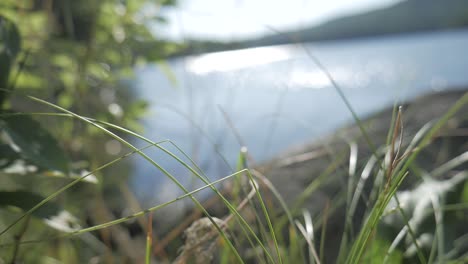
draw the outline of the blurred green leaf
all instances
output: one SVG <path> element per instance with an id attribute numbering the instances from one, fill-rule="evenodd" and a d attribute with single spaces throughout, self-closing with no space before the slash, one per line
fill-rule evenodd
<path id="1" fill-rule="evenodd" d="M 5 168 L 11 165 L 14 161 L 18 159 L 19 157 L 18 153 L 13 150 L 9 145 L 5 144 L 0 144 L 0 170 Z"/>
<path id="2" fill-rule="evenodd" d="M 390 246 L 390 241 L 377 238 L 373 242 L 369 248 L 364 255 L 362 263 L 382 263 L 385 258 L 387 251 Z M 386 262 L 390 264 L 393 263 L 402 263 L 403 255 L 401 251 L 397 250 L 395 250 L 389 257 L 388 261 Z"/>
<path id="3" fill-rule="evenodd" d="M 69 170 L 69 162 L 64 152 L 54 137 L 49 134 L 39 123 L 28 116 L 5 116 L 0 118 L 0 128 L 6 132 L 10 139 L 8 143 L 12 149 L 19 153 L 20 156 L 26 160 L 40 167 L 52 170 L 57 170 L 67 174 Z"/>
<path id="4" fill-rule="evenodd" d="M 77 230 L 79 227 L 77 219 L 68 212 L 63 210 L 61 207 L 50 201 L 33 212 L 32 216 L 39 218 L 44 221 L 49 226 L 55 229 L 65 232 L 69 232 Z M 0 207 L 14 207 L 26 211 L 30 209 L 45 198 L 32 192 L 19 190 L 20 191 L 0 191 Z"/>
<path id="5" fill-rule="evenodd" d="M 15 24 L 8 20 L 2 16 L 0 16 L 0 53 L 1 59 L 7 59 L 7 61 L 1 61 L 2 63 L 5 62 L 11 62 L 14 57 L 19 53 L 20 49 L 20 38 L 18 30 Z"/>
<path id="6" fill-rule="evenodd" d="M 23 175 L 28 174 L 33 175 L 36 177 L 43 177 L 63 179 L 69 179 L 67 180 L 77 179 L 81 177 L 86 176 L 82 181 L 82 182 L 95 184 L 98 183 L 97 177 L 89 171 L 82 169 L 71 170 L 69 174 L 66 174 L 60 171 L 54 170 L 47 170 L 38 171 L 36 166 L 26 162 L 22 158 L 19 153 L 13 150 L 10 145 L 6 144 L 0 144 L 0 173 L 4 173 L 6 175 Z"/>
<path id="7" fill-rule="evenodd" d="M 22 209 L 24 212 L 30 209 L 38 203 L 42 201 L 44 198 L 37 194 L 27 191 L 23 191 L 0 191 L 0 206 L 4 207 L 9 206 L 13 206 Z M 33 212 L 33 216 L 44 219 L 45 218 L 51 217 L 59 214 L 60 210 L 59 206 L 53 203 L 48 203 L 43 206 L 37 210 Z"/>
<path id="8" fill-rule="evenodd" d="M 20 38 L 18 30 L 14 23 L 1 16 L 0 17 L 0 88 L 4 89 L 8 88 L 8 80 L 9 76 L 12 66 L 14 60 L 18 53 L 20 49 Z M 1 106 L 6 97 L 5 91 L 0 91 L 0 106 Z"/>
<path id="9" fill-rule="evenodd" d="M 42 89 L 46 83 L 43 78 L 39 75 L 31 72 L 24 72 L 23 70 L 16 81 L 16 87 L 27 87 L 30 89 Z"/>

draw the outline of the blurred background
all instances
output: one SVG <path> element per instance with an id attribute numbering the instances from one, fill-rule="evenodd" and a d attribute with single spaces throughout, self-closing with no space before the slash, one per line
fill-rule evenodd
<path id="1" fill-rule="evenodd" d="M 465 89 L 468 79 L 466 72 L 468 64 L 465 48 L 468 40 L 464 27 L 467 22 L 467 4 L 463 1 L 324 1 L 200 1 L 181 1 L 177 6 L 165 8 L 162 12 L 171 22 L 166 26 L 153 26 L 152 30 L 160 31 L 165 37 L 183 45 L 182 51 L 167 61 L 171 74 L 157 65 L 138 67 L 135 85 L 139 98 L 145 98 L 149 103 L 149 111 L 143 120 L 146 136 L 172 140 L 180 146 L 214 179 L 232 173 L 240 147 L 245 145 L 255 162 L 261 163 L 293 146 L 300 146 L 353 121 L 352 117 L 325 73 L 317 64 L 317 59 L 340 86 L 360 117 L 364 118 L 397 102 L 402 102 L 431 92 L 452 89 Z M 138 158 L 136 162 L 134 185 L 145 202 L 155 203 L 170 194 L 175 197 L 182 192 L 162 177 L 154 177 L 153 168 Z M 165 165 L 183 181 L 189 183 L 190 176 L 176 161 L 162 154 Z M 163 193 L 155 190 L 153 186 L 162 186 Z"/>
<path id="2" fill-rule="evenodd" d="M 187 162 L 195 161 L 212 181 L 234 172 L 241 147 L 247 147 L 252 165 L 266 162 L 281 153 L 315 140 L 351 123 L 354 119 L 332 84 L 338 84 L 360 118 L 365 118 L 394 104 L 435 92 L 466 89 L 468 82 L 468 2 L 464 0 L 330 0 L 326 1 L 206 0 L 1 0 L 0 6 L 0 103 L 3 112 L 50 112 L 56 110 L 26 98 L 24 94 L 33 95 L 83 116 L 93 118 L 135 131 L 153 141 L 170 140 L 179 147 L 167 144 L 166 148 Z M 1 194 L 3 198 L 0 225 L 2 231 L 20 215 L 11 206 L 27 209 L 69 181 L 68 177 L 83 175 L 130 151 L 127 146 L 96 128 L 75 119 L 46 115 L 34 115 L 13 120 L 2 118 Z M 105 222 L 175 198 L 184 192 L 146 160 L 138 156 L 131 157 L 92 174 L 93 180 L 79 184 L 58 199 L 51 210 L 56 214 L 66 209 L 68 215 L 45 227 L 42 220 L 51 219 L 51 214 L 37 214 L 27 227 L 37 232 L 24 232 L 18 227 L 0 239 L 5 244 L 15 233 L 33 240 L 56 234 L 49 229 L 69 230 L 65 223 L 85 226 Z M 5 257 L 0 262 L 19 259 L 31 264 L 41 254 L 43 263 L 57 259 L 65 259 L 63 263 L 98 263 L 116 256 L 134 263 L 144 255 L 144 240 L 132 238 L 145 233 L 143 220 L 129 223 L 82 238 L 86 242 L 66 240 L 53 250 L 44 243 L 42 247 L 22 247 L 17 250 L 1 249 Z M 190 190 L 203 186 L 184 166 L 155 147 L 144 151 Z M 184 200 L 162 211 L 163 217 L 155 215 L 155 223 L 164 227 L 179 221 L 193 203 Z M 118 130 L 111 130 L 140 148 L 149 144 Z M 39 141 L 36 154 L 28 140 Z M 17 200 L 18 191 L 28 202 Z M 202 192 L 198 197 L 206 198 L 210 192 Z"/>

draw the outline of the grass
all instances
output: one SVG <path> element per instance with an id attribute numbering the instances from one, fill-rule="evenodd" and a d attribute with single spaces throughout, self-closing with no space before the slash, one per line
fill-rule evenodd
<path id="1" fill-rule="evenodd" d="M 247 166 L 248 153 L 241 150 L 237 172 L 215 181 L 211 182 L 197 165 L 184 151 L 171 141 L 154 142 L 136 133 L 121 127 L 79 115 L 54 104 L 32 96 L 26 96 L 31 100 L 60 112 L 46 113 L 14 113 L 1 115 L 46 115 L 58 118 L 71 118 L 98 129 L 103 133 L 127 146 L 131 151 L 58 189 L 29 210 L 18 215 L 15 220 L 0 230 L 0 237 L 16 238 L 0 244 L 0 250 L 12 249 L 12 263 L 17 259 L 18 253 L 24 244 L 42 245 L 122 224 L 136 218 L 147 217 L 146 245 L 142 259 L 149 264 L 154 259 L 186 263 L 188 258 L 181 255 L 190 256 L 200 263 L 216 258 L 219 263 L 328 263 L 326 253 L 327 243 L 333 243 L 327 236 L 329 223 L 336 211 L 344 210 L 343 230 L 336 259 L 340 263 L 374 263 L 377 259 L 387 263 L 397 263 L 403 260 L 405 252 L 414 247 L 415 257 L 409 260 L 424 263 L 442 263 L 450 261 L 461 263 L 468 258 L 462 242 L 466 240 L 466 234 L 459 236 L 451 249 L 445 244 L 447 232 L 444 214 L 453 211 L 462 215 L 467 209 L 466 201 L 444 205 L 444 199 L 431 195 L 432 208 L 427 208 L 436 223 L 431 226 L 434 238 L 428 253 L 421 240 L 420 227 L 414 224 L 415 215 L 408 211 L 397 194 L 399 189 L 409 174 L 416 170 L 418 156 L 431 144 L 447 123 L 463 106 L 468 104 L 467 92 L 437 122 L 429 123 L 413 136 L 407 145 L 403 143 L 404 126 L 402 110 L 395 107 L 392 122 L 385 145 L 379 147 L 375 146 L 362 121 L 353 114 L 372 154 L 368 157 L 359 157 L 359 146 L 351 142 L 349 152 L 332 153 L 334 158 L 323 172 L 307 185 L 292 204 L 287 204 L 265 174 Z M 32 213 L 64 193 L 87 177 L 132 155 L 140 155 L 167 177 L 185 193 L 175 199 L 117 219 L 71 232 L 32 240 L 24 239 L 24 233 L 33 232 L 28 226 Z M 181 253 L 164 257 L 154 254 L 153 248 L 158 246 L 153 239 L 152 214 L 183 199 L 192 199 L 196 207 L 209 221 L 204 225 L 205 229 L 194 229 L 178 228 L 178 230 L 196 230 L 191 232 L 202 232 L 199 241 L 191 245 L 185 244 Z M 143 152 L 150 147 L 158 148 L 176 161 L 199 180 L 204 183 L 203 187 L 190 191 L 160 164 Z M 346 187 L 329 200 L 319 214 L 303 210 L 305 202 L 310 200 L 319 189 L 343 176 L 347 179 Z M 435 180 L 467 162 L 467 156 L 465 152 L 425 173 L 422 181 Z M 227 210 L 229 214 L 215 217 L 210 214 L 203 201 L 199 201 L 194 194 L 208 187 Z M 402 220 L 403 225 L 396 236 L 386 240 L 380 227 L 384 219 L 396 215 Z M 147 146 L 139 149 L 114 131 L 146 142 Z M 231 193 L 218 188 L 219 183 L 230 180 L 237 184 Z M 353 109 L 331 76 L 329 76 L 352 114 Z M 364 215 L 359 218 L 356 214 L 363 202 L 366 206 Z M 163 146 L 171 145 L 179 151 L 176 155 Z M 388 206 L 392 200 L 396 202 L 396 208 L 388 212 Z M 16 235 L 9 234 L 14 230 L 20 230 Z M 369 191 L 365 186 L 371 186 Z"/>

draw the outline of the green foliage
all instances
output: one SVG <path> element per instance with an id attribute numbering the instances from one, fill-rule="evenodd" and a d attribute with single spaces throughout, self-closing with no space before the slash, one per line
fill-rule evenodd
<path id="1" fill-rule="evenodd" d="M 375 239 L 372 244 L 369 248 L 364 254 L 362 263 L 383 263 L 386 258 L 387 254 L 387 250 L 391 245 L 391 241 L 383 239 Z M 387 263 L 391 264 L 394 263 L 401 263 L 403 259 L 402 252 L 396 250 L 387 258 Z"/>
<path id="2" fill-rule="evenodd" d="M 18 153 L 23 160 L 45 169 L 53 170 L 57 170 L 67 175 L 69 171 L 69 161 L 66 157 L 66 155 L 53 136 L 52 136 L 37 122 L 28 116 L 7 116 L 5 117 L 0 117 L 0 129 L 5 132 L 5 137 L 9 140 L 8 144 L 11 149 L 3 148 L 10 155 L 14 152 Z"/>
<path id="3" fill-rule="evenodd" d="M 0 71 L 0 88 L 11 88 L 26 94 L 35 95 L 79 113 L 133 129 L 141 129 L 136 121 L 146 111 L 146 105 L 135 98 L 128 80 L 132 78 L 134 65 L 152 61 L 160 61 L 178 47 L 174 44 L 158 40 L 156 35 L 148 29 L 147 24 L 161 22 L 161 17 L 158 11 L 161 6 L 175 4 L 175 1 L 157 1 L 137 0 L 125 2 L 115 0 L 97 1 L 88 0 L 72 1 L 24 1 L 4 0 L 0 6 L 0 67 L 6 67 Z M 76 157 L 89 161 L 91 166 L 101 163 L 117 153 L 107 154 L 103 146 L 109 139 L 92 128 L 78 125 L 75 121 L 65 121 L 54 118 L 40 118 L 38 122 L 46 122 L 49 132 L 56 137 L 67 154 L 57 148 L 52 148 L 49 152 L 38 155 L 27 157 L 50 169 L 66 171 L 71 164 L 65 164 L 65 156 Z M 0 90 L 0 99 L 12 94 L 12 100 L 3 105 L 3 109 L 13 108 L 25 111 L 38 111 L 39 107 L 25 101 L 19 94 Z M 29 118 L 21 117 L 7 124 L 7 119 L 3 119 L 3 129 L 11 129 L 15 122 L 17 133 L 23 127 L 34 131 Z M 29 151 L 23 151 L 20 155 L 35 155 L 31 151 L 34 146 L 30 144 L 19 147 L 29 147 Z M 42 147 L 50 148 L 47 142 L 52 143 L 49 137 Z M 24 129 L 22 137 L 31 136 Z M 14 87 L 8 87 L 8 78 Z M 20 47 L 22 52 L 18 58 Z"/>
<path id="4" fill-rule="evenodd" d="M 47 113 L 34 118 L 21 112 L 51 111 L 28 99 L 24 95 L 35 95 L 73 111 L 121 126 L 133 129 L 140 129 L 137 120 L 146 110 L 146 103 L 137 99 L 131 88 L 134 67 L 148 62 L 161 61 L 179 47 L 169 42 L 160 40 L 155 33 L 149 30 L 148 25 L 164 21 L 159 12 L 161 6 L 174 5 L 175 1 L 134 0 L 130 1 L 108 0 L 101 1 L 87 0 L 72 1 L 24 0 L 1 0 L 0 8 L 0 194 L 2 201 L 0 208 L 0 223 L 1 241 L 8 241 L 17 238 L 44 238 L 44 232 L 51 232 L 50 227 L 67 232 L 75 230 L 65 228 L 67 221 L 83 224 L 87 221 L 104 222 L 103 209 L 113 212 L 121 212 L 126 205 L 118 191 L 125 188 L 129 169 L 128 162 L 118 162 L 112 167 L 93 170 L 113 158 L 121 156 L 126 146 L 117 142 L 116 150 L 109 152 L 106 148 L 106 143 L 113 139 L 98 129 L 84 125 L 75 119 Z M 87 253 L 93 247 L 89 244 L 83 248 L 70 243 L 56 251 L 52 250 L 54 244 L 45 242 L 42 247 L 35 247 L 36 256 L 55 251 L 51 258 L 66 259 L 57 256 L 70 255 L 75 262 L 88 262 Z M 8 258 L 3 259 L 4 249 L 0 249 L 0 261 L 15 261 L 19 255 L 25 254 L 17 241 Z M 102 198 L 102 209 L 91 202 Z M 98 184 L 76 185 L 73 189 L 69 188 L 81 181 Z M 59 196 L 57 190 L 67 190 L 66 194 Z M 25 262 L 32 261 L 31 256 L 22 258 Z M 33 226 L 36 232 L 27 232 L 28 228 Z M 116 254 L 124 254 L 125 250 L 121 248 Z M 114 176 L 104 178 L 108 174 Z"/>
<path id="5" fill-rule="evenodd" d="M 157 10 L 162 3 L 143 0 L 123 2 L 114 0 L 100 1 L 81 0 L 77 1 L 31 1 L 8 1 L 0 7 L 0 15 L 8 16 L 10 20 L 17 24 L 23 40 L 22 50 L 28 54 L 24 59 L 24 66 L 19 74 L 16 83 L 17 89 L 30 94 L 35 94 L 73 110 L 79 110 L 81 114 L 94 116 L 98 113 L 99 118 L 118 124 L 126 125 L 143 113 L 132 106 L 134 102 L 130 100 L 122 100 L 121 97 L 134 96 L 128 91 L 129 85 L 121 80 L 132 77 L 133 68 L 136 64 L 164 59 L 171 51 L 178 49 L 176 45 L 158 39 L 146 26 L 157 21 L 160 16 Z M 153 13 L 146 11 L 155 9 Z M 16 66 L 16 70 L 21 70 Z"/>
<path id="6" fill-rule="evenodd" d="M 55 229 L 66 232 L 70 232 L 76 230 L 79 226 L 76 218 L 72 216 L 69 212 L 63 210 L 57 203 L 49 202 L 37 210 L 32 213 L 32 216 L 36 217 L 44 221 L 46 224 Z M 17 190 L 19 191 L 0 191 L 0 206 L 12 209 L 18 208 L 27 211 L 46 198 L 28 191 Z"/>

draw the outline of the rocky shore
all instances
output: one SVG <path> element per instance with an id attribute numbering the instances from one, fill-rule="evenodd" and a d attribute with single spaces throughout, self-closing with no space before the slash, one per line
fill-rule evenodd
<path id="1" fill-rule="evenodd" d="M 350 167 L 350 152 L 357 156 L 355 173 L 359 178 L 373 151 L 383 151 L 391 125 L 393 109 L 391 108 L 380 112 L 362 121 L 372 145 L 371 147 L 356 124 L 350 125 L 337 131 L 333 134 L 287 151 L 270 161 L 260 165 L 256 168 L 270 180 L 281 195 L 290 209 L 299 216 L 302 209 L 308 210 L 316 220 L 321 218 L 326 206 L 332 207 L 340 203 L 340 195 L 347 192 Z M 418 170 L 425 172 L 431 171 L 452 158 L 468 151 L 468 105 L 464 105 L 460 111 L 444 126 L 433 142 L 422 151 L 416 162 L 418 168 L 410 172 L 401 188 L 408 188 L 421 179 L 413 172 Z M 459 90 L 431 94 L 416 99 L 402 105 L 403 136 L 402 140 L 403 150 L 413 139 L 419 130 L 427 124 L 443 116 L 467 90 Z M 328 218 L 326 235 L 327 239 L 327 255 L 336 254 L 343 231 L 343 226 L 345 218 L 344 206 L 346 198 L 341 196 L 341 203 Z M 361 208 L 357 210 L 356 219 L 359 224 L 365 209 L 364 201 L 361 201 Z M 467 164 L 457 167 L 457 170 L 467 170 Z M 442 175 L 447 178 L 452 175 Z"/>

